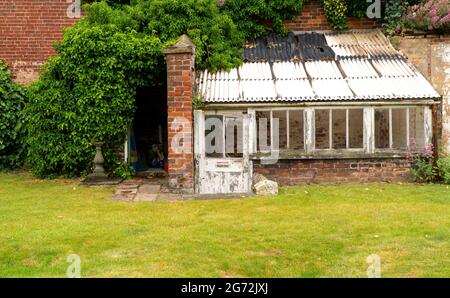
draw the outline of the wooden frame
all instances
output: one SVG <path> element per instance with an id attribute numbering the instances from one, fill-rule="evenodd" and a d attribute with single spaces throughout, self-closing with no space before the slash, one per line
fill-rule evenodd
<path id="1" fill-rule="evenodd" d="M 331 158 L 350 158 L 353 156 L 358 158 L 385 157 L 404 157 L 410 145 L 410 129 L 409 125 L 410 113 L 410 108 L 423 108 L 424 114 L 424 145 L 429 144 L 432 140 L 432 114 L 430 106 L 421 104 L 413 105 L 414 104 L 404 105 L 391 104 L 393 105 L 359 106 L 355 105 L 343 106 L 321 106 L 304 108 L 300 107 L 274 107 L 248 108 L 248 112 L 251 117 L 251 133 L 250 138 L 253 142 L 250 152 L 250 156 L 257 159 L 263 157 L 264 153 L 258 152 L 256 145 L 257 132 L 256 115 L 256 111 L 271 111 L 271 119 L 273 119 L 273 111 L 286 111 L 287 122 L 287 136 L 288 150 L 280 150 L 280 159 L 287 159 Z M 289 115 L 291 110 L 303 110 L 304 142 L 304 150 L 290 150 L 289 132 L 291 128 L 289 126 Z M 389 110 L 389 149 L 378 149 L 375 145 L 375 109 L 385 109 Z M 406 130 L 407 148 L 403 149 L 397 149 L 393 148 L 392 119 L 392 109 L 402 109 L 406 109 Z M 329 110 L 329 149 L 315 149 L 315 110 Z M 332 110 L 346 109 L 346 149 L 333 149 L 333 143 Z M 363 148 L 350 148 L 349 113 L 350 109 L 362 109 L 363 113 Z M 273 129 L 273 125 L 271 121 L 271 130 Z M 270 137 L 273 138 L 273 132 Z"/>

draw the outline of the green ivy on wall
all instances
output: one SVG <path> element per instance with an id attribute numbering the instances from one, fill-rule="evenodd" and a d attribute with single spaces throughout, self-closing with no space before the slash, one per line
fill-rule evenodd
<path id="1" fill-rule="evenodd" d="M 12 169 L 23 165 L 24 143 L 25 130 L 24 119 L 22 111 L 26 101 L 26 89 L 12 82 L 11 76 L 7 66 L 4 62 L 0 60 L 0 169 Z"/>
<path id="2" fill-rule="evenodd" d="M 347 3 L 343 0 L 322 0 L 324 10 L 327 18 L 333 27 L 338 30 L 346 29 L 348 28 L 347 19 Z"/>

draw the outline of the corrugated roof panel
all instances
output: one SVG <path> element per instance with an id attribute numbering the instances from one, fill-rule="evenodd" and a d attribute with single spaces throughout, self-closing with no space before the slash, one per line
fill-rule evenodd
<path id="1" fill-rule="evenodd" d="M 357 45 L 352 45 L 354 46 L 333 46 L 332 48 L 338 58 L 349 58 L 347 57 L 356 58 L 366 58 L 368 57 L 368 53 L 361 47 Z"/>
<path id="2" fill-rule="evenodd" d="M 420 76 L 416 76 L 412 77 L 399 77 L 386 79 L 386 83 L 390 85 L 392 91 L 395 97 L 406 98 L 429 98 L 438 97 L 438 94 L 426 80 L 426 79 Z"/>
<path id="3" fill-rule="evenodd" d="M 277 95 L 275 87 L 275 82 L 272 80 L 250 80 L 246 81 L 241 81 L 241 86 L 240 84 L 242 94 L 242 98 L 244 102 L 259 101 L 272 101 L 276 99 Z"/>
<path id="4" fill-rule="evenodd" d="M 416 73 L 407 62 L 401 59 L 373 59 L 372 62 L 374 66 L 377 70 L 382 76 L 409 76 L 416 75 Z"/>
<path id="5" fill-rule="evenodd" d="M 369 44 L 367 45 L 359 45 L 372 57 L 399 57 L 401 56 L 393 47 L 374 45 Z"/>
<path id="6" fill-rule="evenodd" d="M 439 95 L 425 78 L 399 53 L 393 48 L 379 30 L 373 31 L 359 31 L 325 33 L 325 40 L 331 47 L 334 54 L 327 58 L 325 54 L 318 52 L 324 39 L 322 34 L 303 34 L 296 36 L 292 33 L 285 37 L 270 35 L 268 39 L 246 44 L 244 60 L 249 59 L 253 63 L 245 63 L 241 67 L 230 72 L 220 72 L 212 74 L 207 71 L 198 72 L 197 87 L 207 103 L 226 103 L 318 101 L 374 100 L 432 99 L 439 99 Z M 314 49 L 307 53 L 303 49 Z M 334 61 L 324 61 L 331 57 Z M 310 57 L 314 61 L 307 61 Z"/>
<path id="7" fill-rule="evenodd" d="M 390 47 L 391 46 L 389 42 L 382 32 L 378 30 L 373 30 L 367 31 L 361 30 L 357 30 L 352 33 L 358 44 L 363 45 L 378 45 Z"/>
<path id="8" fill-rule="evenodd" d="M 392 98 L 393 94 L 390 87 L 386 83 L 384 79 L 378 78 L 352 78 L 348 80 L 349 86 L 354 93 L 356 98 L 367 99 L 385 99 Z"/>
<path id="9" fill-rule="evenodd" d="M 330 32 L 326 32 L 325 35 L 326 40 L 329 46 L 333 47 L 334 46 L 343 46 L 354 45 L 358 45 L 358 41 L 352 33 L 344 33 Z"/>
<path id="10" fill-rule="evenodd" d="M 316 79 L 342 78 L 342 75 L 335 61 L 314 61 L 312 62 L 305 62 L 305 67 L 307 72 L 311 78 Z"/>
<path id="11" fill-rule="evenodd" d="M 323 46 L 327 46 L 326 40 L 324 34 L 316 33 L 301 33 L 297 35 L 296 36 L 297 40 L 300 47 L 314 46 L 319 46 L 319 47 Z"/>
<path id="12" fill-rule="evenodd" d="M 279 63 L 274 63 L 272 67 L 275 78 L 276 79 L 280 80 L 281 79 L 306 79 L 307 77 L 303 64 L 299 63 L 285 62 L 277 62 Z"/>
<path id="13" fill-rule="evenodd" d="M 319 99 L 324 100 L 343 100 L 353 98 L 353 94 L 348 86 L 347 82 L 343 79 L 312 79 L 311 82 L 313 89 L 314 93 L 318 96 Z"/>
<path id="14" fill-rule="evenodd" d="M 361 77 L 359 78 L 370 77 L 378 77 L 378 74 L 368 59 L 344 59 L 339 61 L 339 63 L 346 76 L 347 77 L 354 78 Z"/>
<path id="15" fill-rule="evenodd" d="M 241 81 L 242 80 L 270 80 L 274 78 L 272 76 L 270 64 L 265 62 L 259 62 L 257 63 L 246 63 L 242 65 L 239 69 L 239 73 Z"/>
<path id="16" fill-rule="evenodd" d="M 316 96 L 312 88 L 309 80 L 303 79 L 299 80 L 280 80 L 276 81 L 276 89 L 279 97 L 285 100 L 294 99 L 304 99 L 302 100 L 312 99 Z M 298 91 L 301 90 L 301 92 Z"/>

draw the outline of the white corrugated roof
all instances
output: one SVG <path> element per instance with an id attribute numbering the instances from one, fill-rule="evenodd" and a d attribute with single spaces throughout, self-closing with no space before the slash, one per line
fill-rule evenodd
<path id="1" fill-rule="evenodd" d="M 240 67 L 227 72 L 220 72 L 213 74 L 207 71 L 200 72 L 197 81 L 198 91 L 206 103 L 229 103 L 323 101 L 370 100 L 434 99 L 441 98 L 431 85 L 406 58 L 394 49 L 386 38 L 379 30 L 365 31 L 360 30 L 341 33 L 330 32 L 324 34 L 327 43 L 334 51 L 336 56 L 334 61 L 305 61 L 257 62 L 245 63 Z"/>

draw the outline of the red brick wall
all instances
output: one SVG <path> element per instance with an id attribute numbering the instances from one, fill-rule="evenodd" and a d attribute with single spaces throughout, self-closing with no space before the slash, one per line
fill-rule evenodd
<path id="1" fill-rule="evenodd" d="M 305 4 L 300 15 L 293 20 L 287 21 L 285 23 L 285 27 L 293 31 L 300 31 L 323 30 L 331 30 L 333 29 L 329 22 L 325 16 L 324 10 L 319 2 L 315 1 L 316 2 L 309 2 Z M 371 29 L 379 27 L 379 25 L 376 21 L 366 18 L 358 19 L 360 18 L 350 18 L 348 21 L 350 29 Z"/>
<path id="2" fill-rule="evenodd" d="M 168 171 L 170 187 L 184 190 L 192 193 L 194 189 L 193 180 L 194 176 L 193 141 L 193 109 L 192 102 L 193 92 L 195 57 L 195 51 L 193 45 L 187 36 L 183 36 L 175 46 L 165 50 L 167 65 L 167 81 L 168 95 L 167 99 L 168 115 L 168 155 L 169 167 Z"/>
<path id="3" fill-rule="evenodd" d="M 55 53 L 52 45 L 55 40 L 61 39 L 62 35 L 62 29 L 75 23 L 78 19 L 72 19 L 67 16 L 67 9 L 70 4 L 65 0 L 0 0 L 0 59 L 4 60 L 11 68 L 13 75 L 17 82 L 24 83 L 28 83 L 38 78 L 40 66 L 52 55 Z"/>
<path id="4" fill-rule="evenodd" d="M 276 181 L 281 185 L 294 185 L 312 183 L 356 183 L 379 182 L 399 182 L 411 180 L 409 172 L 410 165 L 405 159 L 383 159 L 379 160 L 361 159 L 346 159 L 342 160 L 282 160 L 273 165 L 263 165 L 258 162 L 254 162 L 254 172 L 261 174 L 272 180 Z"/>

